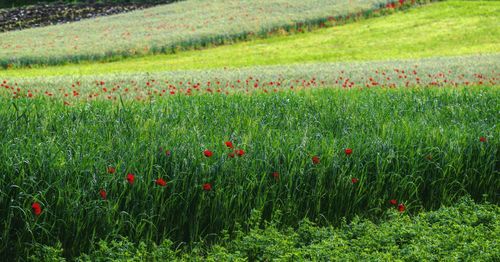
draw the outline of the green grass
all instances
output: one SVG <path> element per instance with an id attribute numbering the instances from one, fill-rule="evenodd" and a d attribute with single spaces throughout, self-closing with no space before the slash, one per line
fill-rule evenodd
<path id="1" fill-rule="evenodd" d="M 336 257 L 348 260 L 498 260 L 498 210 L 500 181 L 498 166 L 500 129 L 497 122 L 500 109 L 499 56 L 498 1 L 450 1 L 428 5 L 387 16 L 331 28 L 196 51 L 129 59 L 111 63 L 96 63 L 0 71 L 0 257 L 6 260 L 57 260 L 62 258 L 87 260 L 167 260 L 200 258 L 212 261 L 272 260 L 318 260 Z M 131 14 L 136 18 L 159 11 L 147 20 L 122 22 L 131 17 L 122 15 L 85 22 L 12 33 L 28 43 L 17 52 L 21 63 L 53 63 L 113 57 L 133 42 L 156 47 L 185 39 L 186 48 L 206 47 L 222 39 L 231 42 L 250 38 L 234 36 L 246 30 L 270 30 L 296 19 L 312 19 L 319 24 L 329 12 L 347 13 L 351 9 L 334 1 L 329 6 L 302 13 L 316 1 L 256 1 L 240 2 L 249 9 L 223 13 L 202 26 L 202 33 L 182 34 L 184 25 L 191 26 L 240 1 L 227 0 L 205 2 L 189 1 Z M 120 27 L 143 33 L 148 24 L 164 25 L 166 16 L 181 18 L 171 23 L 180 28 L 170 36 L 166 29 L 146 40 L 138 34 L 123 42 L 102 35 L 106 27 L 110 35 L 121 34 Z M 81 53 L 65 49 L 68 40 L 53 40 L 73 31 L 87 35 Z M 401 215 L 390 201 L 395 199 L 407 209 Z M 34 202 L 41 204 L 42 213 L 36 216 L 31 207 Z M 14 40 L 9 34 L 0 34 L 1 45 Z M 185 8 L 203 5 L 209 9 L 189 11 Z M 166 188 L 154 183 L 159 177 L 166 180 Z M 464 196 L 493 203 L 476 204 Z M 10 55 L 9 50 L 0 50 L 0 60 Z M 128 174 L 135 174 L 133 185 L 125 179 Z M 222 24 L 233 15 L 235 24 Z M 243 156 L 230 156 L 240 149 L 244 150 Z M 224 142 L 231 140 L 235 148 L 229 149 Z M 214 153 L 210 158 L 203 155 L 206 149 Z M 55 41 L 44 53 L 42 46 Z M 268 6 L 264 11 L 256 9 L 258 5 Z M 161 48 L 143 52 L 164 52 Z M 298 28 L 288 24 L 291 33 Z M 212 190 L 202 189 L 207 182 Z M 99 192 L 108 193 L 104 200 Z M 236 34 L 220 35 L 222 31 Z"/>
<path id="2" fill-rule="evenodd" d="M 293 226 L 305 217 L 322 225 L 340 223 L 342 217 L 351 218 L 355 215 L 374 218 L 391 208 L 388 202 L 392 197 L 405 204 L 409 213 L 451 204 L 468 193 L 475 199 L 487 198 L 497 205 L 500 184 L 498 169 L 499 130 L 497 124 L 499 89 L 490 87 L 433 89 L 377 89 L 351 90 L 327 89 L 273 94 L 174 96 L 151 102 L 77 102 L 70 108 L 51 98 L 13 99 L 0 96 L 0 188 L 1 254 L 15 257 L 24 255 L 33 243 L 53 245 L 60 241 L 67 257 L 90 251 L 91 243 L 123 236 L 136 243 L 140 241 L 161 241 L 165 236 L 174 241 L 195 241 L 224 229 L 232 230 L 235 222 L 245 223 L 253 209 L 260 210 L 264 220 L 282 213 L 280 224 Z M 223 143 L 229 140 L 246 152 L 242 157 L 228 158 L 229 149 Z M 31 203 L 40 201 L 43 212 L 38 218 L 31 213 Z M 125 178 L 127 172 L 136 174 L 134 185 L 129 185 Z M 167 181 L 167 187 L 156 186 L 153 181 L 160 177 Z M 202 183 L 211 183 L 214 187 L 211 192 L 202 191 Z M 107 200 L 103 201 L 98 194 L 101 188 L 108 192 Z M 215 153 L 210 159 L 202 155 L 206 148 Z M 107 174 L 108 166 L 116 167 L 116 174 Z M 316 165 L 310 160 L 317 154 L 321 162 Z M 354 152 L 348 156 L 343 152 L 348 147 Z M 279 181 L 272 177 L 272 172 L 279 172 Z M 487 138 L 486 142 L 479 142 L 481 135 Z M 358 183 L 352 184 L 351 178 L 359 179 Z M 172 151 L 169 157 L 165 153 L 166 148 Z"/>
<path id="3" fill-rule="evenodd" d="M 497 25 L 500 12 L 500 2 L 484 1 L 448 1 L 431 4 L 389 16 L 370 19 L 342 26 L 318 30 L 313 32 L 282 37 L 276 37 L 198 51 L 191 51 L 170 55 L 158 55 L 107 63 L 95 63 L 52 67 L 36 69 L 27 69 L 0 71 L 0 76 L 38 76 L 61 75 L 93 75 L 130 72 L 150 72 L 172 70 L 245 67 L 259 65 L 268 65 L 347 61 L 386 60 L 395 59 L 411 59 L 438 56 L 454 56 L 472 54 L 500 53 L 500 30 Z"/>
<path id="4" fill-rule="evenodd" d="M 220 234 L 219 244 L 208 246 L 203 241 L 190 250 L 178 247 L 168 240 L 159 245 L 142 243 L 137 244 L 124 239 L 118 239 L 111 241 L 101 241 L 90 253 L 79 258 L 83 261 L 103 261 L 109 259 L 123 261 L 194 261 L 269 261 L 273 260 L 284 261 L 323 261 L 333 259 L 344 261 L 446 261 L 450 260 L 471 261 L 498 261 L 500 245 L 497 240 L 500 229 L 500 208 L 493 204 L 477 204 L 465 197 L 459 203 L 449 207 L 442 207 L 437 211 L 420 213 L 416 216 L 399 215 L 394 212 L 388 212 L 382 221 L 375 223 L 360 218 L 348 224 L 343 224 L 340 228 L 318 227 L 306 219 L 296 228 L 284 228 L 278 223 L 265 224 L 258 221 L 259 212 L 254 212 L 253 219 L 249 223 L 250 230 L 240 230 L 231 235 Z M 32 252 L 34 260 L 50 260 L 61 259 L 62 249 L 56 245 L 52 247 L 37 245 Z"/>
<path id="5" fill-rule="evenodd" d="M 32 77 L 12 77 L 0 78 L 0 96 L 9 97 L 25 97 L 30 95 L 34 98 L 48 95 L 60 103 L 64 100 L 70 102 L 87 101 L 107 99 L 142 100 L 160 100 L 171 92 L 181 95 L 187 94 L 188 90 L 193 90 L 192 94 L 205 93 L 210 89 L 214 92 L 245 93 L 279 92 L 289 89 L 329 88 L 334 87 L 343 88 L 386 87 L 431 87 L 455 85 L 479 85 L 494 86 L 498 85 L 497 75 L 500 70 L 500 55 L 475 55 L 477 56 L 434 58 L 415 60 L 371 62 L 317 63 L 304 65 L 252 67 L 241 69 L 199 70 L 173 71 L 146 73 L 76 76 Z"/>
<path id="6" fill-rule="evenodd" d="M 62 64 L 70 62 L 90 61 L 112 59 L 148 54 L 169 53 L 185 49 L 203 48 L 215 44 L 225 44 L 256 37 L 264 37 L 279 28 L 295 31 L 299 22 L 306 27 L 326 23 L 329 17 L 337 19 L 349 14 L 369 15 L 372 11 L 385 5 L 386 0 L 323 1 L 319 0 L 254 0 L 250 1 L 228 0 L 207 1 L 201 0 L 189 0 L 127 13 L 60 25 L 4 33 L 0 33 L 0 65 L 5 68 L 11 65 L 17 66 Z"/>

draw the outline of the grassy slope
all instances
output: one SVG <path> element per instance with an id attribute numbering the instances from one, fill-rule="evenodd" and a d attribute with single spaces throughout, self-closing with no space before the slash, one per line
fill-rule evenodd
<path id="1" fill-rule="evenodd" d="M 189 49 L 216 43 L 227 43 L 248 38 L 249 31 L 260 36 L 277 27 L 292 26 L 298 22 L 326 20 L 329 16 L 335 17 L 375 9 L 385 4 L 387 0 L 353 0 L 349 1 L 337 0 L 330 1 L 318 0 L 254 0 L 250 1 L 228 0 L 207 1 L 203 0 L 191 0 L 122 14 L 61 25 L 11 32 L 0 34 L 0 64 L 5 67 L 9 64 L 20 65 L 45 65 L 64 64 L 68 62 L 93 61 L 114 58 L 128 57 L 147 54 L 168 53 L 178 49 Z"/>
<path id="2" fill-rule="evenodd" d="M 38 69 L 23 69 L 8 71 L 0 71 L 0 76 L 37 76 L 75 74 L 100 74 L 122 72 L 155 71 L 187 69 L 196 69 L 230 67 L 236 67 L 314 62 L 365 60 L 405 59 L 438 56 L 450 56 L 483 53 L 500 53 L 500 29 L 496 26 L 500 17 L 500 2 L 482 1 L 469 2 L 463 1 L 450 1 L 432 4 L 390 16 L 367 20 L 343 26 L 319 30 L 314 32 L 284 37 L 277 37 L 199 51 L 192 51 L 171 55 L 159 55 L 108 63 L 94 63 L 79 65 L 70 65 Z"/>
<path id="3" fill-rule="evenodd" d="M 205 93 L 209 88 L 226 92 L 259 92 L 291 89 L 292 86 L 296 88 L 341 87 L 346 86 L 346 80 L 355 87 L 363 87 L 367 85 L 374 87 L 386 86 L 411 87 L 441 86 L 460 85 L 485 85 L 494 86 L 498 82 L 496 72 L 500 72 L 500 54 L 496 55 L 483 55 L 437 58 L 403 61 L 323 63 L 253 67 L 238 69 L 168 71 L 150 73 L 117 74 L 101 75 L 36 77 L 18 78 L 14 77 L 0 78 L 0 81 L 6 80 L 5 84 L 0 83 L 0 96 L 8 97 L 25 96 L 33 92 L 33 97 L 44 96 L 46 91 L 52 94 L 51 98 L 68 100 L 72 102 L 76 100 L 86 100 L 91 94 L 97 100 L 112 98 L 134 99 L 138 96 L 147 99 L 160 100 L 166 96 L 159 97 L 166 90 L 181 94 L 189 89 L 193 89 L 196 93 Z M 96 85 L 95 81 L 103 81 L 108 88 L 118 86 L 109 90 L 103 90 L 101 85 Z M 78 92 L 79 96 L 64 97 L 74 91 Z"/>

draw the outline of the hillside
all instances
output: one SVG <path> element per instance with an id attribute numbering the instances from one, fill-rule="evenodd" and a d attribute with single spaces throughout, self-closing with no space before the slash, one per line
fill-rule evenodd
<path id="1" fill-rule="evenodd" d="M 500 2 L 484 1 L 448 1 L 435 3 L 388 16 L 364 20 L 359 22 L 296 35 L 276 37 L 203 50 L 189 51 L 171 55 L 158 55 L 107 63 L 90 63 L 42 68 L 0 71 L 0 76 L 39 76 L 62 75 L 96 75 L 114 73 L 150 72 L 192 69 L 233 68 L 266 65 L 278 65 L 325 62 L 383 60 L 406 59 L 416 59 L 437 56 L 457 56 L 475 54 L 488 54 L 500 52 L 500 28 L 495 25 L 500 18 Z"/>
<path id="2" fill-rule="evenodd" d="M 312 0 L 308 1 L 296 0 L 260 0 L 250 1 L 228 0 L 207 1 L 201 0 L 189 0 L 127 13 L 60 25 L 4 33 L 0 33 L 0 63 L 4 68 L 9 66 L 46 65 L 93 60 L 113 59 L 155 53 L 170 53 L 179 50 L 205 47 L 209 45 L 228 43 L 257 36 L 265 36 L 271 31 L 284 27 L 295 28 L 296 24 L 301 23 L 306 25 L 326 22 L 328 18 L 340 19 L 350 14 L 362 14 L 385 6 L 387 0 L 369 0 L 333 1 Z"/>

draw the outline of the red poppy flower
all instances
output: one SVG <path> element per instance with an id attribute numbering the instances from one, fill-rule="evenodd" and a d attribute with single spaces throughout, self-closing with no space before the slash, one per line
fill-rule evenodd
<path id="1" fill-rule="evenodd" d="M 350 148 L 346 148 L 345 150 L 345 154 L 348 155 L 352 154 L 353 150 Z"/>
<path id="2" fill-rule="evenodd" d="M 275 180 L 279 180 L 279 173 L 277 172 L 273 172 L 272 175 L 273 176 Z"/>
<path id="3" fill-rule="evenodd" d="M 109 174 L 114 174 L 116 171 L 117 170 L 113 167 L 109 167 L 108 166 L 107 171 Z"/>
<path id="4" fill-rule="evenodd" d="M 105 200 L 107 199 L 107 193 L 104 189 L 100 189 L 100 192 L 99 193 L 102 199 Z"/>
<path id="5" fill-rule="evenodd" d="M 232 149 L 233 147 L 233 143 L 230 141 L 226 141 L 225 144 L 227 147 Z"/>
<path id="6" fill-rule="evenodd" d="M 230 158 L 234 158 L 235 157 L 235 153 L 233 152 L 229 153 L 228 154 L 229 159 Z"/>
<path id="7" fill-rule="evenodd" d="M 31 207 L 32 207 L 32 210 L 35 215 L 38 216 L 40 215 L 42 211 L 41 206 L 38 202 L 34 202 Z"/>
<path id="8" fill-rule="evenodd" d="M 238 150 L 236 150 L 236 154 L 240 157 L 244 155 L 245 154 L 244 150 L 240 149 Z"/>
<path id="9" fill-rule="evenodd" d="M 127 178 L 126 178 L 128 182 L 128 183 L 132 185 L 134 182 L 135 178 L 134 174 L 129 173 L 128 175 L 127 173 Z"/>
<path id="10" fill-rule="evenodd" d="M 404 212 L 406 208 L 403 203 L 400 203 L 398 206 L 399 213 L 400 212 Z"/>
<path id="11" fill-rule="evenodd" d="M 389 201 L 391 205 L 397 205 L 397 200 L 396 199 L 392 199 Z"/>
<path id="12" fill-rule="evenodd" d="M 160 178 L 159 178 L 155 180 L 155 183 L 160 186 L 165 187 L 166 185 L 166 181 L 164 179 Z"/>
<path id="13" fill-rule="evenodd" d="M 212 185 L 209 183 L 205 183 L 205 185 L 204 183 L 202 187 L 203 189 L 203 190 L 207 191 L 211 191 L 212 189 Z"/>
<path id="14" fill-rule="evenodd" d="M 203 150 L 205 151 L 203 152 L 205 157 L 211 157 L 213 154 L 210 150 L 206 149 L 207 150 Z"/>
<path id="15" fill-rule="evenodd" d="M 487 138 L 483 136 L 481 136 L 479 140 L 481 141 L 479 142 L 486 142 L 487 140 Z"/>
<path id="16" fill-rule="evenodd" d="M 359 182 L 359 179 L 357 178 L 352 178 L 351 181 L 354 185 L 355 184 Z"/>
<path id="17" fill-rule="evenodd" d="M 312 159 L 313 164 L 319 164 L 320 162 L 320 160 L 318 156 L 313 156 Z"/>
<path id="18" fill-rule="evenodd" d="M 166 149 L 165 154 L 167 157 L 171 156 L 171 150 L 167 150 Z"/>
<path id="19" fill-rule="evenodd" d="M 399 0 L 400 5 L 403 5 L 404 4 L 404 0 Z"/>

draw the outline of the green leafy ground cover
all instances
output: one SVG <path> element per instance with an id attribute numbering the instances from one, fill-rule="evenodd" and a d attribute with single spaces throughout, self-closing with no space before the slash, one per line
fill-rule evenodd
<path id="1" fill-rule="evenodd" d="M 419 213 L 415 216 L 400 215 L 395 212 L 389 212 L 377 223 L 363 219 L 358 219 L 336 228 L 328 227 L 319 227 L 307 220 L 302 221 L 296 229 L 284 228 L 277 222 L 263 223 L 258 220 L 259 212 L 254 212 L 252 220 L 246 225 L 249 229 L 239 229 L 233 235 L 226 234 L 224 239 L 218 244 L 208 246 L 204 243 L 199 243 L 189 251 L 166 240 L 159 245 L 142 243 L 135 244 L 126 239 L 120 238 L 114 240 L 100 241 L 91 252 L 78 258 L 79 261 L 134 261 L 157 260 L 182 261 L 188 260 L 219 261 L 297 261 L 301 260 L 368 261 L 388 260 L 395 261 L 454 261 L 458 260 L 469 261 L 497 261 L 500 257 L 500 246 L 498 239 L 500 232 L 499 206 L 492 204 L 477 204 L 465 197 L 457 204 L 450 207 L 443 207 L 436 211 Z M 60 246 L 51 247 L 38 245 L 34 247 L 32 258 L 37 261 L 42 257 L 52 261 L 63 260 Z"/>

